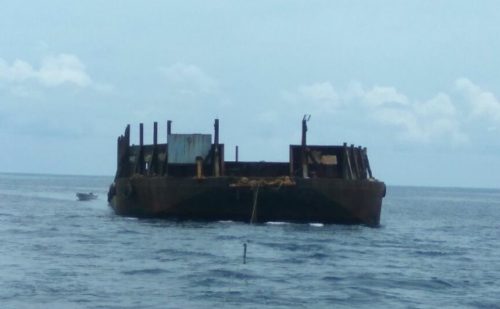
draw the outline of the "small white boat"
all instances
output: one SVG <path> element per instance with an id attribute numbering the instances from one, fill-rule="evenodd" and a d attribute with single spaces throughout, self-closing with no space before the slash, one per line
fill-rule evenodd
<path id="1" fill-rule="evenodd" d="M 91 192 L 87 193 L 76 193 L 76 195 L 79 201 L 86 201 L 90 200 L 97 199 L 97 195 Z"/>

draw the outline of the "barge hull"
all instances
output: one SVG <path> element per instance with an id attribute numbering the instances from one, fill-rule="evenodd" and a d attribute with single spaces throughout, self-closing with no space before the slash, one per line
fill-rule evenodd
<path id="1" fill-rule="evenodd" d="M 197 220 L 228 220 L 248 222 L 267 222 L 274 221 L 327 223 L 379 225 L 382 201 L 385 194 L 385 183 L 374 180 L 352 180 L 325 178 L 293 178 L 291 185 L 276 184 L 272 185 L 239 185 L 240 180 L 236 177 L 181 178 L 156 176 L 150 177 L 136 175 L 115 179 L 115 194 L 110 202 L 116 213 L 124 216 L 166 218 Z M 265 183 L 265 179 L 257 179 L 252 183 Z"/>

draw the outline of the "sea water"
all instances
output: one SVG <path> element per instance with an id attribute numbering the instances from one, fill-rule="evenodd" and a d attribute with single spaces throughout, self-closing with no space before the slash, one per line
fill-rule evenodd
<path id="1" fill-rule="evenodd" d="M 162 220 L 140 220 L 115 215 L 107 205 L 106 193 L 112 177 L 64 176 L 0 174 L 0 308 L 309 308 L 500 308 L 500 190 L 402 187 L 388 187 L 379 228 L 321 224 L 291 224 L 280 222 L 253 225 L 236 222 L 177 222 Z M 82 202 L 76 200 L 75 192 L 93 192 L 99 195 L 97 200 Z M 247 247 L 244 264 L 244 243 Z"/>

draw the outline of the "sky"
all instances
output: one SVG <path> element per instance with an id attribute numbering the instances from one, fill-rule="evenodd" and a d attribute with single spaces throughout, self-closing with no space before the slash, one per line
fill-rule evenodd
<path id="1" fill-rule="evenodd" d="M 353 144 L 367 147 L 374 176 L 392 185 L 500 188 L 500 1 L 354 1 L 278 0 L 256 1 L 221 0 L 145 1 L 0 1 L 0 172 L 91 175 L 114 175 L 116 167 L 116 140 L 131 123 L 133 143 L 138 143 L 139 122 L 145 124 L 145 143 L 152 143 L 153 121 L 159 122 L 159 138 L 165 140 L 166 120 L 173 120 L 172 133 L 213 133 L 213 119 L 220 118 L 220 139 L 226 146 L 226 159 L 234 159 L 234 147 L 238 144 L 240 161 L 288 161 L 288 145 L 300 143 L 301 121 L 304 114 L 310 114 L 308 144 Z"/>

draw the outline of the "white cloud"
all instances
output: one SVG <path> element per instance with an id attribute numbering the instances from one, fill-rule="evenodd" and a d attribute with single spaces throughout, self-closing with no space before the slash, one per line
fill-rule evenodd
<path id="1" fill-rule="evenodd" d="M 456 108 L 447 94 L 441 92 L 439 93 L 431 99 L 427 101 L 423 102 L 418 102 L 414 104 L 415 111 L 419 114 L 425 117 L 453 117 L 457 114 Z"/>
<path id="2" fill-rule="evenodd" d="M 217 92 L 219 87 L 217 80 L 205 73 L 202 69 L 195 65 L 189 64 L 177 63 L 169 67 L 161 69 L 167 81 L 171 87 L 170 91 L 174 91 L 192 95 L 199 93 L 203 93 L 208 94 Z"/>
<path id="3" fill-rule="evenodd" d="M 351 82 L 345 91 L 338 92 L 329 80 L 306 85 L 299 86 L 296 91 L 292 92 L 288 91 L 283 94 L 284 99 L 288 101 L 305 105 L 308 107 L 310 112 L 316 111 L 334 113 L 351 101 L 362 102 L 368 107 L 379 107 L 387 105 L 408 105 L 409 101 L 407 97 L 399 92 L 393 87 L 386 87 L 376 86 L 366 91 L 359 82 Z"/>
<path id="4" fill-rule="evenodd" d="M 86 74 L 84 65 L 76 56 L 67 54 L 61 54 L 57 56 L 48 57 L 43 60 L 41 67 L 37 74 L 40 81 L 42 83 L 49 86 L 57 86 L 66 83 L 72 83 L 78 86 L 83 87 L 90 85 L 91 81 L 90 77 Z"/>
<path id="5" fill-rule="evenodd" d="M 367 91 L 362 94 L 363 101 L 367 104 L 375 107 L 388 104 L 394 104 L 405 105 L 409 104 L 408 98 L 404 95 L 400 93 L 393 87 L 388 87 L 374 86 L 373 88 Z"/>
<path id="6" fill-rule="evenodd" d="M 320 82 L 308 85 L 300 85 L 297 90 L 292 92 L 286 91 L 281 95 L 287 102 L 291 103 L 294 107 L 303 109 L 309 113 L 324 112 L 333 113 L 343 104 L 340 96 L 329 81 L 324 82 Z"/>
<path id="7" fill-rule="evenodd" d="M 367 89 L 357 82 L 351 82 L 344 91 L 337 91 L 330 82 L 319 82 L 308 85 L 302 85 L 292 92 L 285 92 L 284 99 L 290 102 L 300 103 L 312 108 L 311 113 L 328 113 L 340 115 L 354 115 L 375 129 L 380 128 L 390 128 L 395 136 L 407 142 L 413 142 L 426 144 L 436 142 L 447 142 L 454 145 L 466 142 L 468 138 L 462 129 L 462 121 L 461 116 L 449 95 L 443 92 L 437 94 L 429 100 L 422 101 L 411 99 L 394 87 L 377 85 Z"/>
<path id="8" fill-rule="evenodd" d="M 491 120 L 495 122 L 500 122 L 500 101 L 496 98 L 494 94 L 488 91 L 484 90 L 469 80 L 465 78 L 460 78 L 454 83 L 459 92 L 464 95 L 467 101 L 471 108 L 472 116 L 476 117 L 480 117 Z"/>
<path id="9" fill-rule="evenodd" d="M 91 85 L 92 81 L 86 72 L 85 66 L 77 56 L 69 54 L 60 54 L 58 55 L 45 57 L 42 61 L 40 68 L 37 69 L 27 62 L 22 60 L 16 60 L 10 65 L 4 60 L 0 58 L 0 79 L 9 82 L 18 83 L 33 80 L 45 86 L 52 87 L 59 86 L 63 84 L 72 84 L 81 87 L 85 87 Z"/>
<path id="10" fill-rule="evenodd" d="M 376 108 L 374 111 L 374 117 L 379 123 L 397 128 L 398 135 L 412 142 L 427 143 L 431 143 L 435 141 L 448 141 L 454 144 L 460 144 L 466 142 L 468 139 L 467 135 L 462 132 L 459 119 L 457 116 L 456 110 L 448 95 L 440 93 L 429 100 L 423 102 L 415 101 L 409 102 L 404 106 L 399 106 Z"/>
<path id="11" fill-rule="evenodd" d="M 34 71 L 30 64 L 26 62 L 19 60 L 15 60 L 11 66 L 7 62 L 0 58 L 0 80 L 4 80 L 16 82 L 19 81 L 23 81 L 32 77 Z"/>
<path id="12" fill-rule="evenodd" d="M 322 101 L 336 106 L 339 102 L 339 96 L 333 87 L 331 83 L 327 82 L 318 83 L 299 87 L 298 92 L 302 97 L 315 101 Z"/>

